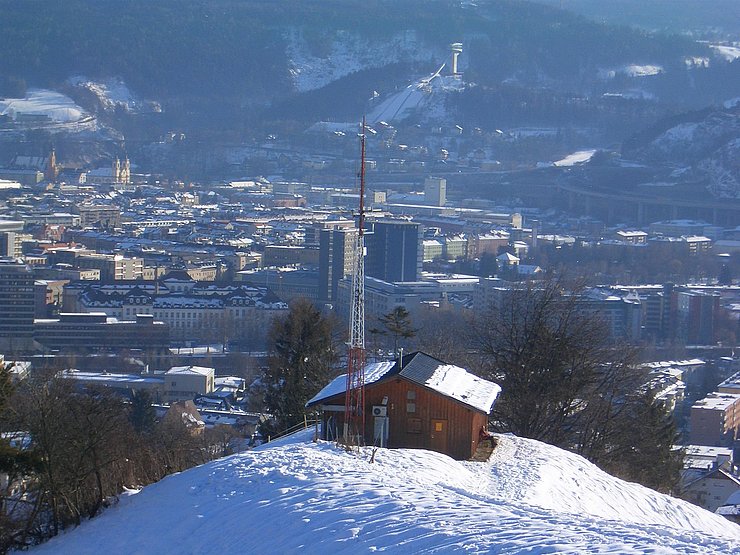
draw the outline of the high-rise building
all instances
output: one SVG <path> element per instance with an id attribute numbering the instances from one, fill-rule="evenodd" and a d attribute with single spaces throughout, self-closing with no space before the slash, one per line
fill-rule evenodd
<path id="1" fill-rule="evenodd" d="M 22 242 L 31 236 L 23 233 L 24 224 L 22 221 L 0 220 L 0 257 L 4 257 L 17 258 L 22 256 Z"/>
<path id="2" fill-rule="evenodd" d="M 366 236 L 367 253 L 366 262 L 366 275 L 390 282 L 403 282 L 418 281 L 422 269 L 423 247 L 422 249 L 423 231 L 421 225 L 413 222 L 396 220 L 383 220 L 370 223 L 370 232 Z"/>
<path id="3" fill-rule="evenodd" d="M 333 229 L 321 229 L 319 233 L 319 300 L 327 302 L 332 302 L 336 300 L 337 287 L 339 280 L 352 274 L 354 261 L 354 250 L 357 237 L 357 228 L 349 227 Z"/>
<path id="4" fill-rule="evenodd" d="M 21 342 L 32 338 L 34 330 L 35 290 L 33 273 L 29 267 L 12 259 L 0 259 L 0 338 L 17 339 Z"/>
<path id="5" fill-rule="evenodd" d="M 676 291 L 675 295 L 676 315 L 676 335 L 678 340 L 686 344 L 713 344 L 715 340 L 715 322 L 719 309 L 720 294 L 714 292 L 692 291 Z"/>
<path id="6" fill-rule="evenodd" d="M 431 177 L 425 178 L 424 189 L 424 197 L 426 204 L 442 207 L 446 204 L 446 178 Z"/>

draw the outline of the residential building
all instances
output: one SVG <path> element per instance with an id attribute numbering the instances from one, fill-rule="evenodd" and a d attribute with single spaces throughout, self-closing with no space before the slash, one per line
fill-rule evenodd
<path id="1" fill-rule="evenodd" d="M 438 239 L 424 239 L 422 244 L 423 246 L 423 262 L 430 262 L 442 258 L 444 250 L 444 246 L 443 242 Z"/>
<path id="2" fill-rule="evenodd" d="M 676 312 L 676 338 L 686 344 L 713 344 L 715 340 L 714 336 L 715 322 L 719 309 L 720 297 L 719 293 L 689 290 L 674 292 Z"/>
<path id="3" fill-rule="evenodd" d="M 367 249 L 365 268 L 366 275 L 386 281 L 397 282 L 417 281 L 421 272 L 423 252 L 422 245 L 422 228 L 420 224 L 408 221 L 398 220 L 381 220 L 370 223 L 370 233 L 366 234 L 365 242 Z"/>
<path id="4" fill-rule="evenodd" d="M 601 288 L 593 288 L 586 290 L 578 299 L 578 309 L 593 315 L 600 319 L 604 324 L 611 340 L 617 342 L 625 341 L 636 342 L 641 339 L 642 325 L 642 311 L 640 299 L 635 295 L 622 293 L 616 290 Z"/>
<path id="5" fill-rule="evenodd" d="M 712 241 L 710 238 L 703 236 L 686 236 L 682 238 L 687 243 L 689 255 L 693 256 L 700 254 L 706 254 L 710 252 L 712 247 Z"/>
<path id="6" fill-rule="evenodd" d="M 725 393 L 712 393 L 697 402 L 691 407 L 690 420 L 690 442 L 697 445 L 718 446 L 731 446 L 740 431 L 740 395 Z"/>
<path id="7" fill-rule="evenodd" d="M 653 397 L 655 401 L 661 405 L 667 412 L 672 414 L 681 409 L 684 403 L 686 386 L 681 379 L 681 372 L 671 368 L 667 369 L 653 369 L 649 375 L 646 387 Z"/>
<path id="8" fill-rule="evenodd" d="M 35 280 L 35 318 L 45 318 L 51 316 L 62 306 L 63 296 L 63 289 L 69 280 Z"/>
<path id="9" fill-rule="evenodd" d="M 708 471 L 702 476 L 691 482 L 683 486 L 681 496 L 683 499 L 702 507 L 711 512 L 715 512 L 720 507 L 726 504 L 727 500 L 734 494 L 740 491 L 740 478 L 732 473 L 730 465 L 722 465 L 724 466 L 715 467 Z"/>
<path id="10" fill-rule="evenodd" d="M 443 255 L 446 260 L 453 261 L 460 259 L 466 259 L 468 256 L 468 242 L 466 237 L 462 235 L 449 235 L 444 237 L 443 242 Z"/>
<path id="11" fill-rule="evenodd" d="M 214 368 L 198 366 L 177 366 L 169 369 L 164 376 L 164 395 L 165 401 L 170 403 L 178 401 L 188 400 L 192 400 L 198 395 L 205 395 L 214 391 L 215 372 Z"/>
<path id="12" fill-rule="evenodd" d="M 49 349 L 67 352 L 132 349 L 147 351 L 154 354 L 166 351 L 170 344 L 169 327 L 161 321 L 155 321 L 151 315 L 138 315 L 134 321 L 120 321 L 114 318 L 110 318 L 104 313 L 60 313 L 57 319 L 37 319 L 34 324 L 34 338 L 40 344 Z"/>
<path id="13" fill-rule="evenodd" d="M 0 259 L 0 338 L 6 339 L 2 343 L 9 348 L 18 347 L 31 341 L 34 329 L 35 296 L 34 277 L 30 268 L 26 265 L 20 263 L 13 259 Z"/>
<path id="14" fill-rule="evenodd" d="M 647 244 L 648 233 L 638 230 L 618 230 L 614 235 L 615 239 L 624 243 L 635 244 Z"/>
<path id="15" fill-rule="evenodd" d="M 345 227 L 333 229 L 320 229 L 319 234 L 319 287 L 318 294 L 319 300 L 326 302 L 335 302 L 339 280 L 353 274 L 357 234 L 356 227 Z"/>
<path id="16" fill-rule="evenodd" d="M 89 204 L 82 204 L 77 207 L 77 212 L 80 216 L 80 226 L 85 227 L 99 226 L 106 228 L 113 228 L 120 227 L 121 221 L 121 213 L 120 208 L 111 205 Z"/>
<path id="17" fill-rule="evenodd" d="M 31 238 L 31 236 L 23 233 L 24 224 L 22 221 L 0 220 L 0 257 L 20 258 L 23 254 L 23 241 Z"/>
<path id="18" fill-rule="evenodd" d="M 77 257 L 76 262 L 78 267 L 82 269 L 96 269 L 100 270 L 101 276 L 101 281 L 106 282 L 121 280 L 130 280 L 143 279 L 143 270 L 144 266 L 143 259 L 135 257 L 129 258 L 119 254 L 84 254 Z"/>
<path id="19" fill-rule="evenodd" d="M 446 195 L 447 183 L 445 178 L 433 177 L 426 177 L 424 184 L 424 199 L 426 204 L 442 207 L 446 205 Z"/>
<path id="20" fill-rule="evenodd" d="M 492 231 L 492 232 L 481 234 L 472 234 L 468 235 L 467 248 L 468 258 L 473 259 L 479 258 L 484 254 L 489 254 L 494 256 L 498 255 L 500 249 L 508 245 L 510 238 L 510 233 L 503 231 Z"/>
<path id="21" fill-rule="evenodd" d="M 740 372 L 734 374 L 730 377 L 719 384 L 717 388 L 717 392 L 720 393 L 736 394 L 740 395 Z"/>

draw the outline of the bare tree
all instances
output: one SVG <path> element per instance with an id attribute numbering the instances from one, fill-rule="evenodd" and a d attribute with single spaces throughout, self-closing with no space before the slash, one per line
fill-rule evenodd
<path id="1" fill-rule="evenodd" d="M 498 305 L 491 307 L 490 312 L 479 321 L 475 330 L 480 350 L 487 357 L 487 374 L 502 386 L 503 393 L 496 405 L 494 416 L 501 428 L 516 434 L 561 445 L 564 441 L 568 420 L 580 410 L 584 393 L 596 383 L 598 370 L 609 360 L 609 351 L 604 340 L 603 328 L 596 318 L 582 314 L 577 308 L 577 295 L 565 294 L 559 281 L 550 281 L 540 284 L 526 284 L 512 288 Z"/>
<path id="2" fill-rule="evenodd" d="M 645 402 L 640 392 L 644 390 L 646 371 L 637 362 L 637 351 L 628 345 L 613 345 L 599 314 L 585 309 L 581 302 L 580 290 L 576 287 L 566 289 L 560 280 L 552 280 L 540 283 L 524 283 L 512 288 L 486 316 L 478 319 L 473 331 L 483 364 L 483 373 L 502 387 L 502 393 L 494 408 L 494 425 L 500 430 L 543 441 L 580 453 L 603 467 L 612 469 L 627 477 L 648 476 L 640 465 L 653 465 L 671 462 L 671 444 L 670 422 L 654 418 L 653 425 L 641 426 L 639 435 L 635 433 L 635 411 Z M 622 453 L 649 450 L 647 446 L 660 443 L 660 448 L 650 450 L 661 455 L 663 459 L 621 458 L 624 464 L 617 466 L 612 461 Z M 647 484 L 655 487 L 656 480 Z"/>
<path id="3" fill-rule="evenodd" d="M 424 308 L 420 314 L 419 320 L 421 324 L 415 339 L 416 348 L 441 360 L 461 366 L 473 368 L 480 367 L 480 358 L 476 353 L 474 348 L 478 346 L 471 336 L 470 330 L 475 328 L 475 323 L 470 315 L 459 309 L 449 308 Z"/>

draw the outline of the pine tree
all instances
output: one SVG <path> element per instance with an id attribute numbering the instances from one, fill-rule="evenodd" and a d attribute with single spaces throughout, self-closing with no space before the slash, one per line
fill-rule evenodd
<path id="1" fill-rule="evenodd" d="M 684 452 L 676 447 L 680 439 L 673 419 L 663 404 L 655 400 L 652 394 L 646 391 L 641 391 L 630 398 L 620 427 L 622 431 L 621 438 L 616 440 L 611 455 L 602 466 L 607 470 L 625 479 L 638 482 L 646 486 L 665 493 L 676 493 L 679 484 Z"/>
<path id="2" fill-rule="evenodd" d="M 131 423 L 135 430 L 140 433 L 149 433 L 153 431 L 156 423 L 156 412 L 152 404 L 152 398 L 150 393 L 146 390 L 135 391 L 132 397 L 131 405 L 131 409 L 129 417 Z"/>
<path id="3" fill-rule="evenodd" d="M 371 329 L 370 332 L 375 334 L 392 336 L 393 340 L 394 355 L 398 355 L 399 343 L 400 339 L 409 339 L 414 337 L 418 330 L 413 327 L 410 314 L 403 306 L 397 306 L 390 312 L 379 317 L 378 319 L 384 329 L 376 328 Z"/>
<path id="4" fill-rule="evenodd" d="M 332 333 L 333 329 L 333 322 L 318 311 L 311 302 L 305 299 L 299 299 L 291 304 L 290 310 L 285 318 L 274 321 L 269 334 L 271 349 L 268 365 L 263 377 L 266 407 L 276 420 L 272 427 L 278 432 L 286 429 L 302 421 L 306 412 L 305 403 L 327 383 L 332 375 L 336 354 Z"/>

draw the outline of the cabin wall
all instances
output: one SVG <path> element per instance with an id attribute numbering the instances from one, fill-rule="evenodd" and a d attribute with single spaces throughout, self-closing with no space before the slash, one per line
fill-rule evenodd
<path id="1" fill-rule="evenodd" d="M 480 429 L 487 426 L 488 416 L 431 390 L 418 385 L 401 377 L 394 378 L 369 385 L 365 389 L 365 444 L 370 445 L 374 444 L 375 419 L 372 408 L 386 406 L 388 421 L 388 448 L 421 448 L 441 452 L 459 460 L 470 459 L 477 449 Z M 333 429 L 340 435 L 343 429 L 344 412 L 328 411 L 322 414 L 322 439 L 337 439 L 326 435 L 325 430 Z M 344 406 L 344 394 L 324 400 L 323 405 Z M 434 431 L 435 424 L 444 428 L 441 433 Z"/>
<path id="2" fill-rule="evenodd" d="M 375 406 L 386 406 L 388 417 L 388 446 L 392 448 L 397 447 L 411 447 L 429 449 L 445 453 L 457 459 L 467 459 L 471 457 L 477 446 L 480 421 L 485 422 L 486 416 L 455 401 L 400 377 L 394 378 L 368 386 L 365 391 L 365 404 L 367 408 L 366 425 L 366 442 L 371 443 L 374 436 L 374 417 L 371 410 Z M 435 430 L 435 426 L 441 426 L 441 432 Z M 387 404 L 382 403 L 387 396 Z"/>

